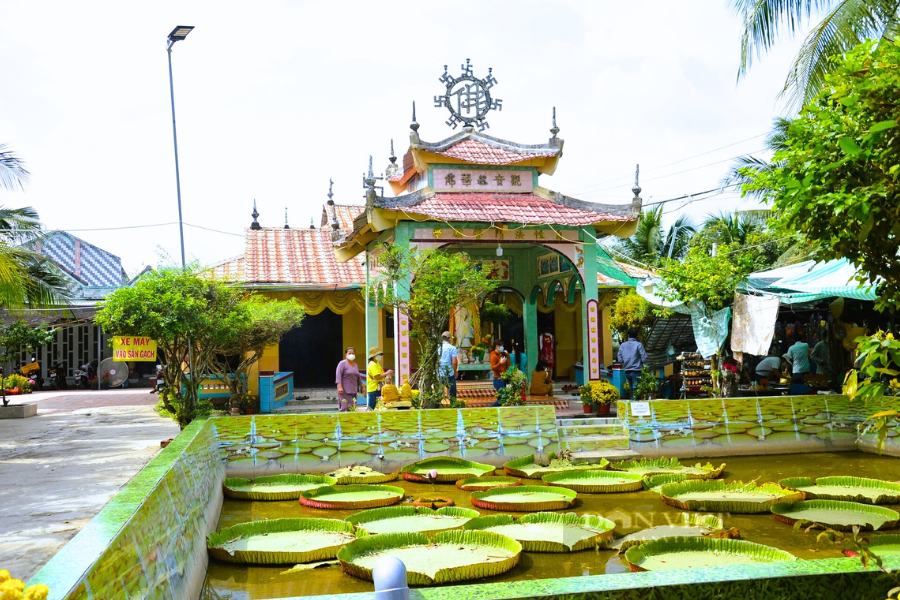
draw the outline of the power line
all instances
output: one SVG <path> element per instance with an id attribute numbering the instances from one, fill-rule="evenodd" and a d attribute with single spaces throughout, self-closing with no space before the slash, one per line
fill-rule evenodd
<path id="1" fill-rule="evenodd" d="M 69 229 L 65 229 L 62 231 L 73 232 L 85 232 L 106 231 L 125 230 L 151 228 L 178 225 L 178 222 L 169 222 L 167 223 L 148 224 L 142 225 L 126 226 L 99 228 Z M 184 223 L 184 225 L 202 230 L 239 237 L 245 237 L 244 235 L 231 232 L 223 231 L 188 223 Z"/>

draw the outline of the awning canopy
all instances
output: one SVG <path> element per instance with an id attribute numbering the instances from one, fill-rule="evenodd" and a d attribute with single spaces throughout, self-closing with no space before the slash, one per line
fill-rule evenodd
<path id="1" fill-rule="evenodd" d="M 808 261 L 776 269 L 751 274 L 747 282 L 740 291 L 776 295 L 781 299 L 781 303 L 789 305 L 813 302 L 828 298 L 841 297 L 859 300 L 872 301 L 877 299 L 875 286 L 861 286 L 856 279 L 858 270 L 848 259 L 837 259 L 825 262 Z"/>

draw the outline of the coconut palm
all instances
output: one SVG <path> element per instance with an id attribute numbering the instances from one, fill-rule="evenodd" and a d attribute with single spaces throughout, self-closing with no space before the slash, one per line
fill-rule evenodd
<path id="1" fill-rule="evenodd" d="M 28 181 L 30 174 L 25 168 L 22 160 L 17 157 L 13 151 L 9 150 L 6 144 L 0 144 L 0 189 L 14 190 L 17 188 L 24 189 L 24 184 Z"/>
<path id="2" fill-rule="evenodd" d="M 652 266 L 658 265 L 663 257 L 680 259 L 687 250 L 691 236 L 695 233 L 696 229 L 687 217 L 680 217 L 665 233 L 662 226 L 663 204 L 641 213 L 635 235 L 619 242 L 618 251 L 635 262 Z"/>
<path id="3" fill-rule="evenodd" d="M 721 187 L 734 186 L 742 186 L 752 181 L 751 177 L 747 175 L 747 171 L 754 173 L 764 172 L 783 166 L 780 161 L 770 161 L 751 155 L 744 155 L 734 160 L 728 174 L 720 181 Z M 788 131 L 793 120 L 788 118 L 776 117 L 771 130 L 764 141 L 765 148 L 773 153 L 787 148 Z M 761 189 L 755 189 L 745 193 L 749 196 L 761 200 L 768 194 L 769 190 Z"/>
<path id="4" fill-rule="evenodd" d="M 787 76 L 781 96 L 795 109 L 811 100 L 823 85 L 825 75 L 833 70 L 836 65 L 830 59 L 848 50 L 867 38 L 881 39 L 893 42 L 900 29 L 900 0 L 732 0 L 732 5 L 742 18 L 741 57 L 738 79 L 746 75 L 754 57 L 758 57 L 773 47 L 783 30 L 793 35 L 813 16 L 813 12 L 825 11 L 824 17 L 808 34 Z"/>

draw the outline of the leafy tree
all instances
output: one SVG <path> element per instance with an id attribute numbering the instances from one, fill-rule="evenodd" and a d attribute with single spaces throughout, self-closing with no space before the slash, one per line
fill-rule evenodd
<path id="1" fill-rule="evenodd" d="M 826 77 L 827 86 L 792 124 L 789 130 L 788 148 L 775 154 L 774 159 L 783 165 L 769 172 L 751 174 L 753 181 L 744 190 L 765 189 L 779 217 L 782 232 L 800 233 L 814 245 L 822 259 L 846 257 L 860 269 L 860 283 L 875 284 L 880 277 L 878 309 L 897 306 L 900 299 L 900 130 L 897 126 L 900 110 L 900 47 L 894 44 L 869 41 L 850 52 L 836 64 L 834 73 Z"/>
<path id="2" fill-rule="evenodd" d="M 720 182 L 722 187 L 735 186 L 742 186 L 752 181 L 750 174 L 768 171 L 783 165 L 779 162 L 766 160 L 752 155 L 744 155 L 734 160 L 730 169 L 725 178 Z M 787 149 L 788 132 L 792 119 L 781 117 L 775 117 L 771 130 L 764 141 L 765 149 L 774 153 Z M 767 190 L 758 189 L 746 195 L 760 199 L 764 198 Z"/>
<path id="3" fill-rule="evenodd" d="M 18 189 L 24 189 L 24 185 L 30 177 L 30 173 L 26 169 L 22 160 L 5 144 L 0 144 L 0 189 L 4 189 L 12 191 Z"/>
<path id="4" fill-rule="evenodd" d="M 691 239 L 691 245 L 711 254 L 714 246 L 730 246 L 733 250 L 738 248 L 752 258 L 753 271 L 764 270 L 782 263 L 804 261 L 809 253 L 806 243 L 798 241 L 796 235 L 788 235 L 769 226 L 769 210 L 737 212 L 730 214 L 709 215 L 703 226 Z"/>
<path id="5" fill-rule="evenodd" d="M 753 263 L 750 256 L 735 246 L 725 245 L 719 248 L 714 256 L 696 246 L 690 249 L 684 261 L 668 261 L 657 271 L 663 286 L 656 294 L 667 301 L 680 301 L 686 303 L 702 303 L 709 311 L 717 311 L 732 303 L 735 290 L 753 270 Z"/>
<path id="6" fill-rule="evenodd" d="M 792 35 L 802 28 L 816 10 L 825 10 L 825 16 L 808 34 L 789 72 L 781 95 L 796 107 L 811 102 L 827 80 L 827 75 L 834 72 L 837 64 L 832 59 L 849 51 L 868 38 L 879 38 L 888 43 L 894 42 L 900 27 L 900 0 L 732 0 L 732 5 L 742 18 L 744 24 L 741 40 L 741 56 L 738 79 L 746 75 L 751 65 L 753 56 L 759 56 L 773 47 L 784 29 Z"/>
<path id="7" fill-rule="evenodd" d="M 210 363 L 217 350 L 216 343 L 223 329 L 234 326 L 245 317 L 240 310 L 241 291 L 221 283 L 198 276 L 195 269 L 166 268 L 146 275 L 132 287 L 120 288 L 107 297 L 95 320 L 108 335 L 129 335 L 150 337 L 157 341 L 159 358 L 164 365 L 163 374 L 167 390 L 161 397 L 162 406 L 183 428 L 197 416 L 200 380 L 209 370 Z M 188 373 L 187 366 L 189 361 L 192 370 Z"/>
<path id="8" fill-rule="evenodd" d="M 419 386 L 422 408 L 437 407 L 443 397 L 443 384 L 438 372 L 438 362 L 442 331 L 447 330 L 451 311 L 466 306 L 477 305 L 485 296 L 499 285 L 497 281 L 490 279 L 487 273 L 475 268 L 467 254 L 433 250 L 407 249 L 386 244 L 381 246 L 377 261 L 382 270 L 370 283 L 370 291 L 380 305 L 398 308 L 409 316 L 411 339 L 417 342 L 419 349 L 419 366 L 410 383 Z"/>
<path id="9" fill-rule="evenodd" d="M 48 329 L 44 324 L 32 329 L 24 320 L 18 320 L 5 327 L 0 327 L 0 365 L 6 365 L 16 362 L 22 350 L 34 352 L 37 348 L 52 342 L 56 334 L 56 329 Z M 9 403 L 3 391 L 3 405 L 5 406 Z"/>
<path id="10" fill-rule="evenodd" d="M 695 232 L 695 228 L 687 217 L 680 217 L 665 233 L 662 226 L 663 204 L 641 213 L 635 234 L 619 243 L 618 251 L 622 254 L 636 262 L 653 266 L 660 264 L 663 259 L 668 258 L 680 259 L 686 251 L 691 237 Z"/>
<path id="11" fill-rule="evenodd" d="M 652 305 L 633 290 L 619 295 L 611 309 L 611 317 L 610 326 L 618 335 L 620 340 L 626 340 L 628 329 L 633 327 L 639 329 L 639 338 L 645 340 L 649 328 L 655 320 Z"/>
<path id="12" fill-rule="evenodd" d="M 305 315 L 303 308 L 293 299 L 285 301 L 271 300 L 253 293 L 237 302 L 226 326 L 216 329 L 215 354 L 209 358 L 209 369 L 228 383 L 233 403 L 247 392 L 246 383 L 250 369 L 261 357 L 265 349 L 278 343 L 285 334 L 300 325 Z M 236 362 L 230 363 L 228 357 L 236 357 Z"/>

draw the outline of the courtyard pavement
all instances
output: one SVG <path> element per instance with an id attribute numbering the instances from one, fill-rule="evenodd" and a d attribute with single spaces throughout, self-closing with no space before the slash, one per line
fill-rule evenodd
<path id="1" fill-rule="evenodd" d="M 25 419 L 0 420 L 0 568 L 9 570 L 14 577 L 27 580 L 90 520 L 160 449 L 160 441 L 178 434 L 179 428 L 173 421 L 159 416 L 152 410 L 158 399 L 146 388 L 129 390 L 43 392 L 13 397 L 13 403 L 36 403 L 39 415 Z"/>

